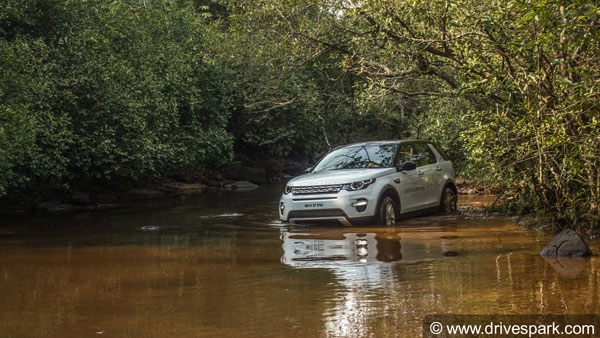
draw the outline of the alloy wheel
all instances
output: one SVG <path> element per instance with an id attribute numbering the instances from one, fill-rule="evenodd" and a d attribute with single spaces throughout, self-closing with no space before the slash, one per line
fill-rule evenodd
<path id="1" fill-rule="evenodd" d="M 447 188 L 444 195 L 444 211 L 449 212 L 453 212 L 457 210 L 457 200 L 456 196 L 453 191 L 449 188 Z"/>
<path id="2" fill-rule="evenodd" d="M 386 226 L 390 226 L 395 224 L 396 222 L 396 217 L 395 208 L 393 204 L 394 203 L 388 202 L 385 209 L 385 213 L 386 217 L 385 220 Z"/>

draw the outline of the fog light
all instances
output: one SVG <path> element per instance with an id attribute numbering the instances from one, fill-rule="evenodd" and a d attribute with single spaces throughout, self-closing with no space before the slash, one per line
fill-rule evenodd
<path id="1" fill-rule="evenodd" d="M 359 200 L 355 202 L 354 201 L 351 205 L 354 207 L 365 206 L 369 203 L 368 202 L 367 200 Z"/>
<path id="2" fill-rule="evenodd" d="M 369 202 L 365 199 L 360 199 L 352 203 L 351 204 L 352 207 L 355 207 L 358 212 L 363 212 L 366 210 L 368 203 Z"/>
<path id="3" fill-rule="evenodd" d="M 281 202 L 280 205 L 280 212 L 282 216 L 284 213 L 285 206 L 283 202 Z"/>

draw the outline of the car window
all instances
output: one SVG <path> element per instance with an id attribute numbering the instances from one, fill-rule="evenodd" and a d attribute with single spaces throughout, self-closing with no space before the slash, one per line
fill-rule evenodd
<path id="1" fill-rule="evenodd" d="M 391 143 L 387 144 L 365 144 L 341 148 L 333 151 L 323 158 L 314 169 L 313 172 L 342 169 L 373 168 L 379 168 L 390 167 L 396 144 Z"/>
<path id="2" fill-rule="evenodd" d="M 440 145 L 436 143 L 432 143 L 433 146 L 441 156 L 444 159 L 442 160 L 448 161 L 449 159 L 449 158 L 445 152 L 441 147 Z"/>
<path id="3" fill-rule="evenodd" d="M 401 143 L 398 148 L 397 156 L 396 161 L 396 166 L 397 164 L 401 164 L 404 162 L 410 161 L 414 161 L 414 144 L 412 143 Z"/>
<path id="4" fill-rule="evenodd" d="M 414 162 L 416 163 L 418 167 L 437 163 L 437 159 L 434 153 L 426 143 L 419 143 L 415 145 L 415 158 Z"/>
<path id="5" fill-rule="evenodd" d="M 427 165 L 436 163 L 437 161 L 435 154 L 432 151 L 425 143 L 403 143 L 399 145 L 396 161 L 396 164 L 400 164 L 407 161 L 411 161 L 415 163 L 419 167 Z"/>

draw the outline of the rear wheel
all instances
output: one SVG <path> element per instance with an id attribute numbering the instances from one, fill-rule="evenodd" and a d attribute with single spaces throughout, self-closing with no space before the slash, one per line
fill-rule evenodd
<path id="1" fill-rule="evenodd" d="M 444 212 L 449 213 L 455 212 L 457 209 L 457 196 L 453 189 L 449 187 L 445 187 L 440 200 L 440 211 Z"/>
<path id="2" fill-rule="evenodd" d="M 398 209 L 395 201 L 389 196 L 385 196 L 379 206 L 377 221 L 380 224 L 388 226 L 393 226 L 396 222 L 396 217 Z"/>

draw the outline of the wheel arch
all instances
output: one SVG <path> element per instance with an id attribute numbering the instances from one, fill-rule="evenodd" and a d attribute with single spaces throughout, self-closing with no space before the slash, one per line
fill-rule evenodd
<path id="1" fill-rule="evenodd" d="M 455 203 L 457 203 L 458 199 L 458 193 L 457 188 L 455 184 L 452 180 L 448 179 L 444 185 L 439 201 L 439 207 L 440 211 L 444 211 L 445 209 L 443 205 L 444 201 L 444 196 L 445 192 L 448 188 L 454 193 L 455 199 Z"/>
<path id="2" fill-rule="evenodd" d="M 387 184 L 389 185 L 384 186 L 381 191 L 378 197 L 376 208 L 376 215 L 379 210 L 381 206 L 381 203 L 384 197 L 388 196 L 393 199 L 396 203 L 397 204 L 396 217 L 400 217 L 401 203 L 400 198 L 398 193 L 396 189 L 391 185 Z"/>
<path id="3" fill-rule="evenodd" d="M 442 195 L 444 191 L 444 190 L 449 187 L 454 193 L 457 197 L 458 196 L 458 192 L 457 188 L 455 184 L 451 179 L 447 179 L 444 185 L 442 191 Z"/>

